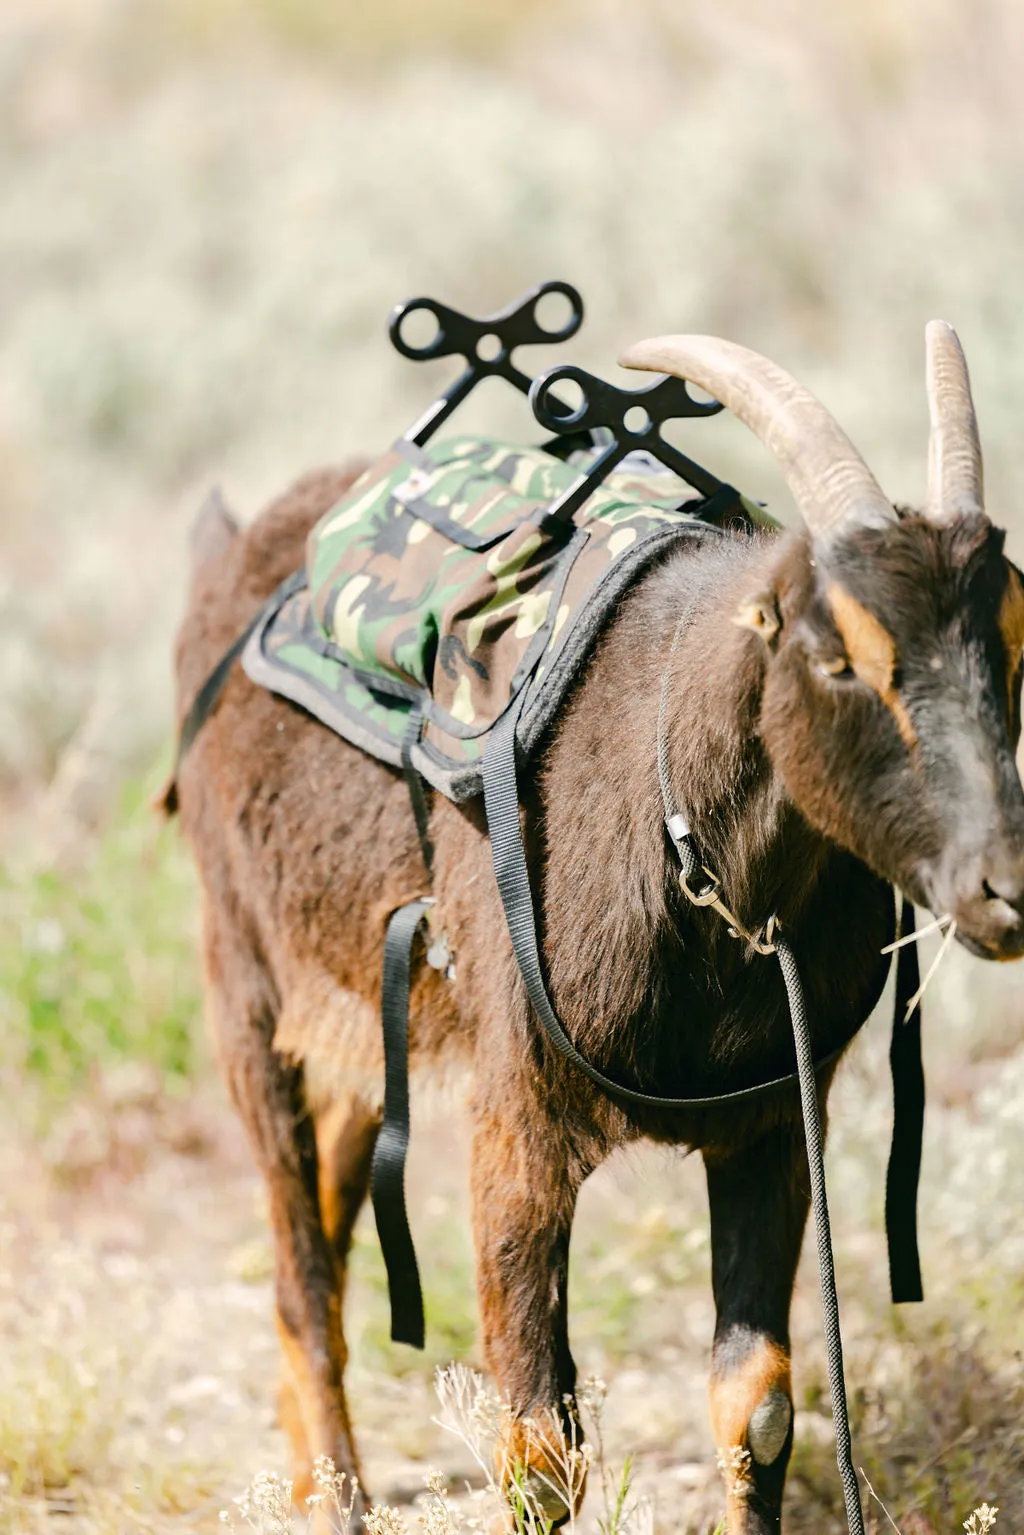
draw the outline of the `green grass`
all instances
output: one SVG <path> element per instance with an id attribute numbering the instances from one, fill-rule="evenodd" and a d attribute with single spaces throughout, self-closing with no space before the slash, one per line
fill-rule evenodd
<path id="1" fill-rule="evenodd" d="M 954 1530 L 970 1511 L 985 1502 L 1008 1504 L 1024 1473 L 1019 1427 L 1024 1413 L 1024 1385 L 1018 1360 L 994 1358 L 994 1338 L 983 1336 L 964 1319 L 945 1318 L 919 1330 L 917 1340 L 896 1350 L 890 1341 L 859 1342 L 847 1367 L 856 1462 L 902 1531 Z M 810 1503 L 840 1519 L 843 1506 L 833 1446 L 798 1432 L 791 1464 L 789 1494 L 795 1509 Z M 806 1382 L 802 1405 L 827 1414 L 827 1388 L 823 1380 Z"/>
<path id="2" fill-rule="evenodd" d="M 137 780 L 126 786 L 105 829 L 75 849 L 69 867 L 9 866 L 0 871 L 0 1056 L 6 1069 L 23 1072 L 58 1096 L 66 1096 L 95 1070 L 127 1061 L 152 1064 L 170 1088 L 192 1076 L 201 1006 L 194 930 L 195 879 L 177 826 L 163 826 L 148 806 L 149 785 Z"/>

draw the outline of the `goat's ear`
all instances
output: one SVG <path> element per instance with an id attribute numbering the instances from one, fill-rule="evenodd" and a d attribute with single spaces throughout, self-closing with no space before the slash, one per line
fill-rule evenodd
<path id="1" fill-rule="evenodd" d="M 737 626 L 749 629 L 760 635 L 767 645 L 772 648 L 781 628 L 781 619 L 776 593 L 770 586 L 754 594 L 743 602 L 732 620 Z"/>
<path id="2" fill-rule="evenodd" d="M 193 579 L 209 564 L 220 557 L 239 531 L 239 525 L 230 512 L 218 487 L 214 487 L 209 493 L 201 506 L 191 533 L 190 544 L 191 566 Z"/>

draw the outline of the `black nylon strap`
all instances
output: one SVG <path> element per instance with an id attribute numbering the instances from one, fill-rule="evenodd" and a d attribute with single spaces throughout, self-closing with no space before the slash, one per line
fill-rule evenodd
<path id="1" fill-rule="evenodd" d="M 306 585 L 306 573 L 304 569 L 292 574 L 276 590 L 226 652 L 208 676 L 196 695 L 183 723 L 179 738 L 173 775 L 176 780 L 180 766 L 203 725 L 215 709 L 233 666 L 269 609 L 274 608 Z"/>
<path id="2" fill-rule="evenodd" d="M 560 1023 L 546 989 L 540 963 L 533 904 L 520 824 L 515 755 L 515 732 L 526 689 L 493 728 L 484 758 L 483 777 L 485 808 L 495 873 L 513 948 L 533 1009 L 555 1048 L 590 1080 L 611 1096 L 650 1107 L 671 1109 L 712 1107 L 754 1099 L 772 1089 L 798 1083 L 797 1071 L 748 1088 L 722 1094 L 685 1098 L 666 1097 L 643 1092 L 607 1078 L 578 1051 Z M 815 1065 L 818 1071 L 838 1056 L 845 1045 Z"/>
<path id="3" fill-rule="evenodd" d="M 388 1279 L 391 1310 L 391 1338 L 422 1350 L 426 1339 L 421 1282 L 406 1209 L 404 1185 L 405 1160 L 409 1142 L 408 1021 L 412 947 L 430 902 L 417 899 L 398 909 L 389 920 L 385 940 L 382 997 L 385 1079 L 383 1119 L 373 1154 L 371 1169 L 371 1190 L 374 1215 Z"/>
<path id="4" fill-rule="evenodd" d="M 907 1007 L 920 986 L 918 952 L 914 942 L 899 949 L 890 1058 L 894 1100 L 893 1130 L 886 1189 L 886 1219 L 892 1300 L 896 1304 L 920 1302 L 924 1299 L 918 1247 L 917 1218 L 917 1197 L 922 1153 L 925 1098 L 920 1005 L 906 1018 Z M 902 905 L 901 937 L 915 933 L 915 907 L 905 898 Z"/>
<path id="5" fill-rule="evenodd" d="M 422 778 L 412 761 L 412 748 L 421 738 L 424 717 L 422 709 L 417 703 L 410 711 L 401 746 L 401 759 L 424 863 L 429 877 L 432 872 L 433 858 L 433 847 L 429 832 L 429 807 Z"/>

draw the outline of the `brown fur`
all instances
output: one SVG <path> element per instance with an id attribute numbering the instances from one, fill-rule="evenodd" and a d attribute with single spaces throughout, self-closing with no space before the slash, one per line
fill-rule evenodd
<path id="1" fill-rule="evenodd" d="M 894 931 L 890 879 L 937 905 L 952 900 L 941 880 L 960 878 L 961 936 L 986 954 L 1021 952 L 1024 930 L 1018 918 L 1024 809 L 1005 724 L 1005 647 L 970 616 L 990 609 L 972 591 L 1003 593 L 1007 565 L 983 528 L 942 532 L 908 515 L 880 549 L 858 536 L 817 569 L 806 538 L 727 538 L 677 552 L 642 576 L 624 600 L 522 784 L 524 821 L 550 992 L 575 1042 L 607 1073 L 662 1094 L 714 1094 L 792 1070 L 788 1016 L 778 967 L 728 937 L 718 915 L 686 906 L 665 838 L 656 767 L 656 722 L 663 667 L 672 664 L 669 745 L 674 787 L 735 911 L 752 930 L 777 910 L 801 959 L 816 1054 L 824 1057 L 852 1035 L 875 1003 L 888 967 L 879 952 Z M 300 710 L 251 684 L 237 668 L 179 772 L 180 812 L 202 874 L 207 998 L 225 1075 L 269 1188 L 279 1321 L 290 1375 L 285 1404 L 300 1487 L 318 1453 L 350 1471 L 357 1466 L 343 1390 L 342 1287 L 349 1235 L 366 1191 L 381 1094 L 380 983 L 387 916 L 427 884 L 403 778 L 336 737 Z M 434 800 L 434 923 L 446 931 L 458 965 L 454 986 L 420 961 L 414 965 L 409 1015 L 412 1067 L 460 1059 L 472 1068 L 472 1196 L 483 1347 L 489 1368 L 521 1417 L 571 1399 L 576 1375 L 568 1344 L 566 1282 L 572 1213 L 581 1183 L 615 1146 L 645 1136 L 702 1150 L 708 1175 L 715 1301 L 714 1403 L 723 1445 L 736 1446 L 768 1375 L 788 1391 L 788 1306 L 807 1213 L 807 1173 L 796 1096 L 786 1090 L 744 1105 L 683 1112 L 629 1110 L 597 1090 L 553 1052 L 527 1007 L 498 900 L 481 806 Z M 302 563 L 307 532 L 356 474 L 311 475 L 242 534 L 231 534 L 220 509 L 200 548 L 177 654 L 179 722 L 211 668 L 278 584 Z M 816 662 L 837 652 L 836 616 L 823 592 L 835 580 L 868 612 L 875 587 L 894 616 L 901 696 L 929 753 L 929 776 L 915 770 L 891 710 L 857 680 L 823 676 Z M 730 1503 L 730 1535 L 777 1531 L 788 1448 Z M 775 617 L 752 632 L 729 621 L 752 602 Z M 939 651 L 950 675 L 971 672 L 973 695 L 925 665 Z M 985 788 L 955 776 L 986 763 Z M 956 818 L 946 817 L 943 773 L 955 790 Z M 1006 899 L 983 895 L 999 868 Z M 669 663 L 671 639 L 682 616 L 683 638 Z"/>
<path id="2" fill-rule="evenodd" d="M 762 1336 L 754 1338 L 749 1354 L 739 1363 L 712 1374 L 709 1393 L 712 1424 L 719 1463 L 724 1469 L 728 1498 L 727 1517 L 730 1527 L 742 1528 L 751 1466 L 748 1444 L 748 1427 L 751 1417 L 774 1389 L 790 1401 L 792 1396 L 790 1357 L 788 1350 Z"/>
<path id="3" fill-rule="evenodd" d="M 787 1396 L 791 1394 L 791 1369 L 788 1351 L 762 1337 L 757 1339 L 751 1352 L 742 1365 L 720 1374 L 713 1374 L 710 1387 L 712 1425 L 716 1444 L 720 1455 L 735 1446 L 745 1444 L 750 1415 L 774 1386 L 781 1387 Z"/>

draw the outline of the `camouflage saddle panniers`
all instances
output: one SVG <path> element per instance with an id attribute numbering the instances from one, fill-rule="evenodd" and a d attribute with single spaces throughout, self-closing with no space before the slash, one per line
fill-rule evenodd
<path id="1" fill-rule="evenodd" d="M 596 489 L 568 524 L 546 517 L 547 506 L 580 478 L 581 467 L 544 451 L 457 436 L 420 449 L 404 439 L 368 470 L 314 528 L 307 544 L 306 585 L 267 608 L 243 653 L 243 667 L 254 681 L 295 701 L 354 744 L 397 766 L 411 710 L 418 705 L 425 719 L 422 739 L 413 747 L 412 762 L 429 782 L 453 799 L 467 799 L 481 788 L 480 765 L 489 730 L 524 688 L 519 744 L 527 753 L 547 726 L 615 601 L 644 565 L 678 539 L 716 532 L 698 518 L 704 502 L 688 485 L 644 455 L 632 455 Z"/>

